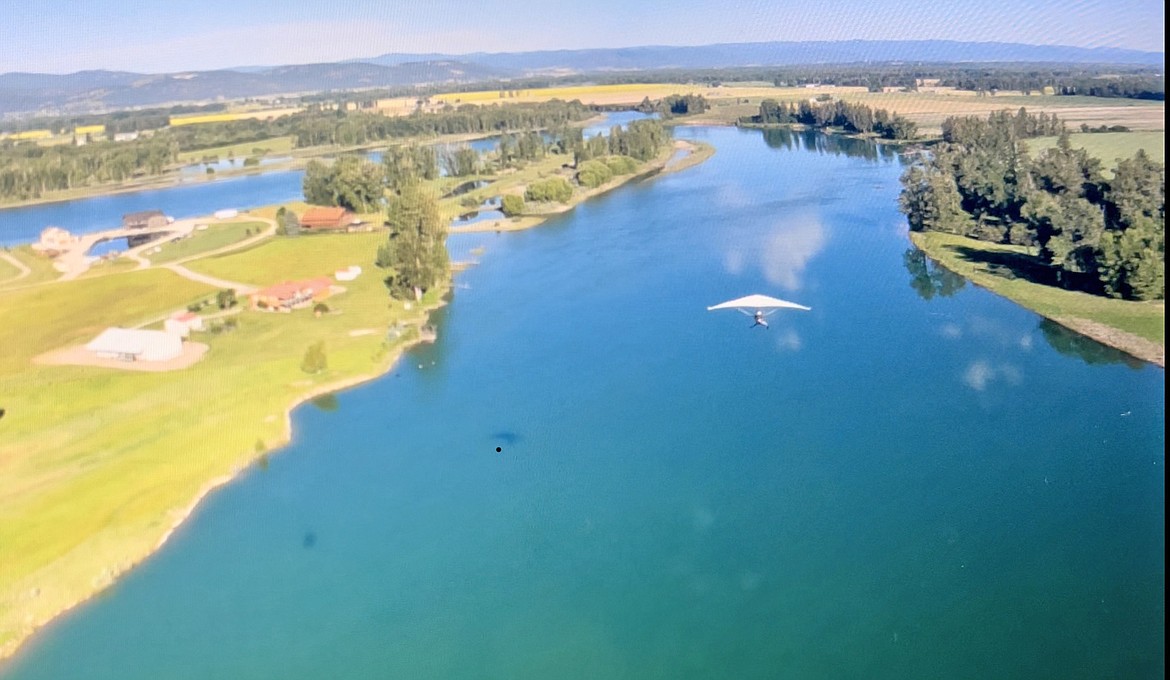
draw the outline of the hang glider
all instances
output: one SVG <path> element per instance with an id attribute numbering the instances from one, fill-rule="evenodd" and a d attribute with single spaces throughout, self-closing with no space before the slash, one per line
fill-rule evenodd
<path id="1" fill-rule="evenodd" d="M 808 311 L 812 308 L 792 302 L 759 294 L 754 294 L 707 307 L 708 311 L 727 309 L 734 309 L 754 318 L 753 327 L 758 326 L 769 327 L 764 318 L 782 309 L 796 309 Z"/>

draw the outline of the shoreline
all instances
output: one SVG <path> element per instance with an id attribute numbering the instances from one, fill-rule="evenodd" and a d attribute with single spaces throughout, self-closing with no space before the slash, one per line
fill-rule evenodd
<path id="1" fill-rule="evenodd" d="M 674 140 L 668 149 L 670 153 L 648 161 L 645 167 L 633 173 L 612 179 L 607 183 L 574 196 L 568 203 L 556 205 L 544 211 L 525 213 L 518 216 L 486 221 L 462 227 L 448 227 L 448 235 L 499 232 L 522 231 L 540 226 L 551 217 L 569 212 L 581 203 L 635 181 L 641 181 L 655 176 L 678 172 L 702 163 L 715 154 L 715 148 L 709 144 L 688 140 Z M 686 151 L 684 155 L 676 160 L 675 156 L 678 151 Z"/>
<path id="2" fill-rule="evenodd" d="M 18 629 L 14 637 L 0 646 L 0 671 L 7 660 L 14 658 L 25 644 L 61 618 L 96 597 L 115 584 L 123 576 L 141 565 L 158 553 L 195 512 L 205 499 L 217 490 L 233 481 L 263 458 L 286 448 L 293 440 L 292 412 L 300 406 L 317 397 L 346 390 L 378 379 L 388 374 L 408 350 L 429 341 L 419 332 L 414 338 L 397 345 L 387 353 L 383 365 L 376 370 L 342 378 L 332 382 L 318 385 L 295 397 L 284 411 L 284 427 L 279 439 L 267 445 L 263 451 L 253 451 L 248 459 L 225 474 L 215 477 L 201 486 L 189 504 L 168 515 L 173 518 L 158 540 L 145 554 L 127 559 L 106 568 L 99 576 L 101 582 L 90 592 L 65 605 L 39 622 L 28 623 L 26 629 Z M 437 302 L 419 309 L 420 317 L 404 324 L 408 328 L 420 329 L 428 323 L 432 313 L 447 305 L 453 288 L 454 276 L 459 271 L 453 268 Z"/>
<path id="3" fill-rule="evenodd" d="M 263 451 L 254 451 L 228 473 L 213 478 L 201 486 L 190 502 L 167 513 L 166 529 L 145 553 L 125 559 L 104 569 L 94 581 L 93 589 L 38 621 L 30 622 L 15 631 L 14 637 L 0 645 L 0 667 L 6 659 L 13 658 L 26 643 L 65 615 L 89 601 L 117 583 L 118 579 L 150 559 L 178 532 L 208 496 L 233 481 L 263 458 L 287 447 L 293 440 L 292 412 L 304 403 L 322 395 L 340 392 L 383 377 L 391 371 L 407 351 L 428 340 L 420 334 L 392 348 L 383 359 L 384 363 L 375 370 L 357 374 L 312 387 L 294 398 L 284 411 L 284 425 L 279 439 L 266 443 Z M 676 140 L 661 155 L 639 171 L 584 192 L 570 203 L 545 213 L 521 216 L 524 226 L 507 230 L 512 231 L 539 226 L 549 218 L 571 210 L 581 203 L 631 182 L 681 170 L 699 163 L 713 155 L 715 147 L 699 142 Z M 454 276 L 466 268 L 465 263 L 451 262 L 449 274 L 436 302 L 418 308 L 417 314 L 403 324 L 408 328 L 420 329 L 428 323 L 432 313 L 448 304 L 454 285 Z M 506 229 L 476 225 L 468 231 L 502 231 Z M 681 149 L 689 151 L 680 159 L 674 158 Z M 469 233 L 450 228 L 449 234 Z M 673 158 L 676 165 L 668 168 Z M 690 164 L 683 162 L 696 157 Z"/>
<path id="4" fill-rule="evenodd" d="M 1117 327 L 1079 316 L 1074 312 L 1064 313 L 1054 313 L 1050 310 L 1041 309 L 1034 301 L 1010 294 L 996 285 L 990 274 L 976 270 L 966 271 L 959 267 L 939 248 L 931 247 L 921 232 L 909 232 L 909 238 L 912 244 L 941 266 L 974 285 L 988 291 L 1038 315 L 1099 343 L 1161 368 L 1165 369 L 1165 347 L 1154 341 Z M 1102 298 L 1099 302 L 1114 302 L 1124 304 L 1129 301 Z M 1061 293 L 1090 295 L 1061 289 L 1053 289 Z M 1034 286 L 1044 286 L 1028 282 Z"/>

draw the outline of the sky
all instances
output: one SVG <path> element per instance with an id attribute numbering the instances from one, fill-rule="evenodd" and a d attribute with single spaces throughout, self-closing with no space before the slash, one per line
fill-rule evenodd
<path id="1" fill-rule="evenodd" d="M 1164 50 L 1164 10 L 1160 0 L 1026 0 L 1010 3 L 965 0 L 815 0 L 811 2 L 743 0 L 579 0 L 573 3 L 556 0 L 215 0 L 1 0 L 0 5 L 0 73 L 13 71 L 63 73 L 96 68 L 156 73 L 244 66 L 324 62 L 380 55 L 389 52 L 458 54 L 479 51 L 498 52 L 648 45 L 693 45 L 753 41 L 942 39 Z"/>

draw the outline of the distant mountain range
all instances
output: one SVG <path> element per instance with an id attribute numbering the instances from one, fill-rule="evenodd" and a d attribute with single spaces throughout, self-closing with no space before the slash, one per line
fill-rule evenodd
<path id="1" fill-rule="evenodd" d="M 663 46 L 498 53 L 472 53 L 456 55 L 391 53 L 359 61 L 387 65 L 422 60 L 457 60 L 499 69 L 529 73 L 554 70 L 578 71 L 797 65 L 802 64 L 876 62 L 1041 62 L 1122 64 L 1159 66 L 1164 63 L 1164 53 L 1111 48 L 1094 48 L 990 42 L 966 42 L 935 40 L 901 41 L 854 41 L 768 42 L 717 44 L 702 46 Z"/>
<path id="2" fill-rule="evenodd" d="M 336 63 L 230 69 L 164 74 L 147 74 L 107 71 L 84 71 L 66 75 L 15 73 L 0 74 L 0 114 L 31 112 L 74 113 L 178 103 L 201 102 L 256 96 L 446 83 L 463 83 L 505 79 L 550 72 L 591 72 L 677 68 L 706 68 L 878 62 L 1027 62 L 1123 64 L 1162 67 L 1165 53 L 1119 49 L 924 40 L 920 41 L 847 41 L 735 43 L 688 47 L 657 46 L 502 53 L 440 54 L 390 54 Z"/>
<path id="3" fill-rule="evenodd" d="M 355 62 L 268 67 L 264 69 L 199 71 L 165 74 L 147 74 L 105 71 L 85 71 L 66 75 L 15 73 L 0 74 L 0 114 L 32 111 L 83 112 L 185 102 L 201 102 L 258 96 L 453 82 L 472 82 L 497 79 L 511 74 L 491 67 L 453 60 L 416 61 L 389 65 Z"/>

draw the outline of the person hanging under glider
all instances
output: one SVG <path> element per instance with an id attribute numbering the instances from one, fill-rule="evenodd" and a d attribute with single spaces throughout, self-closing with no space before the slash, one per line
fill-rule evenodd
<path id="1" fill-rule="evenodd" d="M 754 322 L 751 327 L 761 326 L 766 329 L 770 328 L 765 318 L 782 309 L 796 309 L 808 311 L 812 308 L 795 303 L 759 294 L 755 294 L 707 307 L 708 311 L 724 309 L 734 309 L 754 318 Z"/>

